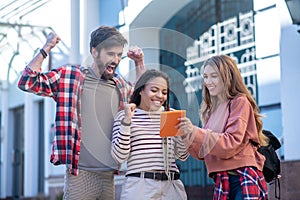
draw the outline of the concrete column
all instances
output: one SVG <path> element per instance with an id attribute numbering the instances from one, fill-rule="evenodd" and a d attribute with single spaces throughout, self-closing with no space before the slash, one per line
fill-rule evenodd
<path id="1" fill-rule="evenodd" d="M 300 95 L 299 86 L 298 86 L 300 70 L 299 66 L 300 58 L 299 59 L 300 52 L 299 48 L 300 44 L 300 35 L 297 31 L 299 28 L 295 25 L 291 25 L 282 28 L 281 35 L 280 46 L 281 44 L 281 99 L 282 117 L 284 153 L 284 157 L 286 161 L 295 160 L 299 160 L 300 158 L 299 152 L 300 148 L 298 141 L 300 140 L 298 121 L 299 122 L 300 105 L 299 107 Z"/>
<path id="2" fill-rule="evenodd" d="M 3 161 L 7 161 L 8 151 L 8 136 L 7 132 L 8 122 L 8 83 L 7 81 L 3 81 L 1 87 L 1 94 L 2 98 L 1 102 L 1 125 L 0 146 L 1 150 L 0 165 L 0 183 L 1 189 L 0 198 L 5 198 L 7 194 L 7 181 L 8 175 L 7 177 L 8 171 L 8 163 Z"/>
<path id="3" fill-rule="evenodd" d="M 49 195 L 49 187 L 52 185 L 50 184 L 49 183 L 49 179 L 52 174 L 51 173 L 51 165 L 49 161 L 49 156 L 51 153 L 51 140 L 53 139 L 50 133 L 51 124 L 54 123 L 54 117 L 55 111 L 54 113 L 55 107 L 53 99 L 49 98 L 45 98 L 44 101 L 44 123 L 45 127 L 44 132 L 45 137 L 44 144 L 45 151 L 44 152 L 44 156 L 45 158 L 44 163 L 45 169 L 45 173 L 44 178 L 45 176 L 45 182 L 44 189 L 45 195 Z"/>
<path id="4" fill-rule="evenodd" d="M 38 170 L 38 144 L 38 118 L 37 120 L 38 112 L 37 107 L 34 102 L 33 94 L 25 93 L 24 114 L 24 196 L 37 196 Z"/>
<path id="5" fill-rule="evenodd" d="M 37 157 L 35 156 L 34 149 L 36 152 L 36 149 L 34 145 L 34 123 L 33 101 L 32 94 L 25 94 L 24 113 L 24 183 L 32 183 L 30 184 L 24 184 L 24 196 L 27 196 L 36 195 L 31 193 L 34 187 L 33 184 L 38 180 L 34 181 L 35 173 L 36 175 L 36 170 L 34 170 L 34 166 L 32 164 L 37 162 Z"/>
<path id="6" fill-rule="evenodd" d="M 80 48 L 80 1 L 78 0 L 72 0 L 71 3 L 71 38 L 70 59 L 70 63 L 73 64 L 79 64 L 81 63 Z"/>
<path id="7" fill-rule="evenodd" d="M 83 37 L 81 38 L 83 41 L 83 59 L 82 61 L 84 65 L 88 65 L 92 63 L 92 60 L 90 54 L 89 47 L 90 35 L 93 30 L 100 26 L 100 9 L 99 0 L 90 0 L 88 1 L 83 1 L 83 6 L 82 4 L 83 10 Z"/>

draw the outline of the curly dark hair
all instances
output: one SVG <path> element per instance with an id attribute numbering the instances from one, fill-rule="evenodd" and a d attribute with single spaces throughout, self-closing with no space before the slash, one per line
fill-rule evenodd
<path id="1" fill-rule="evenodd" d="M 169 85 L 169 79 L 168 75 L 161 71 L 159 71 L 154 69 L 150 69 L 141 75 L 141 76 L 138 80 L 135 85 L 135 88 L 130 100 L 130 103 L 134 103 L 138 106 L 140 105 L 141 101 L 141 97 L 140 93 L 145 87 L 148 82 L 155 78 L 160 77 L 166 80 L 167 84 L 167 98 L 163 105 L 166 111 L 170 109 L 169 104 L 169 90 L 170 92 Z"/>
<path id="2" fill-rule="evenodd" d="M 115 46 L 123 46 L 127 44 L 127 40 L 124 37 L 116 28 L 107 26 L 101 26 L 95 30 L 91 33 L 90 42 L 90 52 L 92 52 L 92 48 L 96 48 L 98 52 L 102 49 L 105 48 L 107 48 Z"/>

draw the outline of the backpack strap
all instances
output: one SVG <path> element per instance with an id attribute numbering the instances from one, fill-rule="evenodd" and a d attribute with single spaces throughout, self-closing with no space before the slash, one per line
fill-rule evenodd
<path id="1" fill-rule="evenodd" d="M 280 192 L 280 182 L 279 178 L 277 178 L 273 181 L 275 181 L 275 198 L 279 200 L 280 200 L 280 195 L 281 197 Z M 277 189 L 278 187 L 278 191 Z"/>

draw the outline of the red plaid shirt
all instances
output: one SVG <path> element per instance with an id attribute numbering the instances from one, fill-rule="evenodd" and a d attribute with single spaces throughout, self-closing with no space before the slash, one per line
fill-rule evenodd
<path id="1" fill-rule="evenodd" d="M 268 192 L 267 185 L 262 172 L 252 167 L 244 167 L 236 170 L 240 178 L 241 187 L 242 187 L 243 200 L 251 200 L 255 199 L 260 200 L 268 200 Z M 230 190 L 229 183 L 229 177 L 227 172 L 226 171 L 224 172 L 218 172 L 214 177 L 215 184 L 213 200 L 229 200 L 229 194 Z"/>
<path id="2" fill-rule="evenodd" d="M 65 65 L 45 73 L 33 71 L 30 67 L 26 67 L 18 83 L 18 87 L 22 90 L 42 96 L 52 97 L 56 102 L 56 117 L 55 122 L 56 128 L 54 140 L 52 147 L 52 153 L 50 159 L 51 163 L 55 165 L 65 164 L 69 172 L 74 175 L 78 175 L 78 164 L 80 151 L 81 133 L 81 101 L 82 87 L 85 77 L 87 71 L 78 65 Z M 123 109 L 124 103 L 128 101 L 133 91 L 133 87 L 130 83 L 125 81 L 120 75 L 115 74 L 114 80 L 119 91 L 120 97 L 119 110 Z"/>

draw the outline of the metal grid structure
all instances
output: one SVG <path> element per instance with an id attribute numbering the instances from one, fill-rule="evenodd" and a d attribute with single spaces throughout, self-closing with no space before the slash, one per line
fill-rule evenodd
<path id="1" fill-rule="evenodd" d="M 52 0 L 0 0 L 0 20 L 6 22 L 10 22 L 14 21 L 14 22 L 18 21 L 22 21 L 22 18 L 28 14 L 39 8 L 47 3 Z"/>
<path id="2" fill-rule="evenodd" d="M 32 58 L 38 51 L 37 47 L 41 46 L 44 42 L 47 35 L 50 31 L 53 31 L 51 27 L 45 26 L 34 26 L 24 22 L 23 18 L 27 15 L 33 12 L 46 4 L 52 0 L 0 0 L 0 65 L 6 68 L 2 69 L 5 71 L 0 76 L 0 81 L 4 80 L 10 83 L 14 82 L 26 64 L 26 62 Z M 67 55 L 68 49 L 65 44 L 61 42 L 62 44 L 53 52 L 63 55 Z"/>

